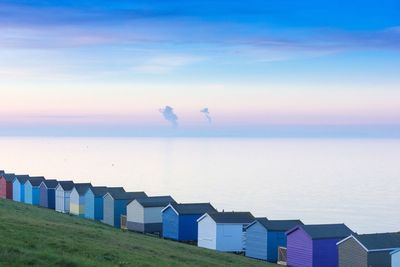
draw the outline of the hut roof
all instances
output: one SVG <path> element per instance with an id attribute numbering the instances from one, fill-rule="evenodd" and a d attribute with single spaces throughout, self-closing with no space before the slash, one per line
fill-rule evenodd
<path id="1" fill-rule="evenodd" d="M 119 192 L 124 192 L 126 191 L 122 188 L 124 187 L 109 187 L 101 186 L 97 186 L 95 187 L 91 187 L 91 190 L 96 197 L 103 196 L 109 192 L 114 192 L 112 191 Z"/>
<path id="2" fill-rule="evenodd" d="M 1 174 L 1 176 L 2 177 L 8 182 L 12 182 L 14 180 L 15 176 L 15 174 L 11 173 L 5 173 Z"/>
<path id="3" fill-rule="evenodd" d="M 64 191 L 70 191 L 74 188 L 74 184 L 73 181 L 60 181 L 59 184 Z"/>
<path id="4" fill-rule="evenodd" d="M 22 184 L 23 184 L 30 178 L 29 175 L 15 175 L 15 179 L 16 179 Z"/>
<path id="5" fill-rule="evenodd" d="M 299 220 L 270 220 L 264 217 L 260 218 L 256 218 L 256 219 L 251 225 L 256 222 L 258 222 L 266 228 L 267 230 L 272 231 L 287 231 L 298 225 L 303 225 L 303 223 Z"/>
<path id="6" fill-rule="evenodd" d="M 75 182 L 74 187 L 78 193 L 80 195 L 85 194 L 88 189 L 92 187 L 91 183 L 76 183 Z"/>
<path id="7" fill-rule="evenodd" d="M 171 203 L 176 201 L 170 196 L 153 196 L 151 197 L 139 198 L 135 200 L 137 201 L 144 207 L 164 207 Z"/>
<path id="8" fill-rule="evenodd" d="M 114 193 L 114 192 L 119 193 L 124 193 L 125 191 L 123 187 L 107 187 L 107 192 Z"/>
<path id="9" fill-rule="evenodd" d="M 354 234 L 353 237 L 359 241 L 367 250 L 395 249 L 399 248 L 400 250 L 400 233 L 376 233 L 374 234 L 364 234 L 360 235 Z"/>
<path id="10" fill-rule="evenodd" d="M 94 186 L 90 188 L 90 189 L 94 195 L 95 196 L 104 196 L 108 191 L 107 192 L 107 187 L 105 186 Z"/>
<path id="11" fill-rule="evenodd" d="M 396 249 L 391 252 L 389 253 L 392 255 L 398 253 L 400 253 L 400 249 Z"/>
<path id="12" fill-rule="evenodd" d="M 217 212 L 215 213 L 208 213 L 209 216 L 217 223 L 233 223 L 248 224 L 254 221 L 254 216 L 249 212 Z"/>
<path id="13" fill-rule="evenodd" d="M 213 213 L 218 211 L 209 203 L 170 203 L 170 205 L 178 214 L 183 215 L 193 215 L 198 214 Z"/>
<path id="14" fill-rule="evenodd" d="M 45 180 L 41 182 L 44 183 L 47 188 L 53 189 L 57 187 L 58 183 L 58 181 L 54 179 L 49 179 L 51 180 Z"/>
<path id="15" fill-rule="evenodd" d="M 30 177 L 28 180 L 32 186 L 40 186 L 40 184 L 46 179 L 43 177 Z"/>
<path id="16" fill-rule="evenodd" d="M 133 200 L 139 198 L 143 198 L 147 197 L 147 194 L 144 192 L 127 192 L 115 190 L 107 192 L 115 199 L 118 200 Z"/>
<path id="17" fill-rule="evenodd" d="M 321 224 L 317 225 L 305 225 L 297 226 L 294 228 L 288 231 L 287 234 L 289 234 L 299 228 L 303 229 L 311 238 L 312 239 L 331 239 L 344 238 L 349 236 L 353 233 L 351 229 L 350 229 L 344 224 Z"/>

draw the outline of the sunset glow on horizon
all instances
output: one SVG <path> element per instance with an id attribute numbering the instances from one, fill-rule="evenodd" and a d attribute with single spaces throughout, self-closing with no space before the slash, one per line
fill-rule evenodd
<path id="1" fill-rule="evenodd" d="M 237 129 L 252 131 L 267 127 L 305 125 L 318 126 L 352 126 L 399 127 L 400 120 L 400 3 L 394 0 L 377 3 L 373 1 L 339 1 L 324 3 L 314 0 L 306 3 L 252 0 L 244 2 L 212 1 L 121 1 L 109 3 L 105 1 L 80 1 L 72 4 L 67 1 L 50 1 L 6 0 L 0 2 L 0 122 L 10 130 L 2 134 L 15 134 L 66 126 L 71 132 L 85 125 L 91 126 L 107 135 L 107 126 L 137 129 L 170 129 L 169 123 L 160 115 L 159 108 L 172 106 L 177 116 L 180 129 L 204 130 L 213 129 Z M 212 123 L 199 111 L 205 107 L 209 109 Z"/>

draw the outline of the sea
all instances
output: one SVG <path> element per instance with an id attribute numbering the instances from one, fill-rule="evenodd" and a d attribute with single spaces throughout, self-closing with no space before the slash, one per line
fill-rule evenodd
<path id="1" fill-rule="evenodd" d="M 266 217 L 270 219 L 299 219 L 308 224 L 335 223 L 345 223 L 354 231 L 360 233 L 368 233 L 400 231 L 400 139 L 353 139 L 349 138 L 335 139 L 323 139 L 226 138 L 124 138 L 76 137 L 72 138 L 56 137 L 0 137 L 0 169 L 10 172 L 35 176 L 44 176 L 49 179 L 70 180 L 77 182 L 90 182 L 96 186 L 123 186 L 126 191 L 144 191 L 149 195 L 171 195 L 179 203 L 200 202 L 211 202 L 219 211 L 250 211 L 255 217 Z"/>

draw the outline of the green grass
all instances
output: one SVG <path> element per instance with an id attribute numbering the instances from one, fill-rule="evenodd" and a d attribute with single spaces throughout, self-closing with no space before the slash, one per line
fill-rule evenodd
<path id="1" fill-rule="evenodd" d="M 0 266 L 124 266 L 260 266 L 269 267 L 277 265 L 250 259 L 243 256 L 216 252 L 181 243 L 165 240 L 136 233 L 126 232 L 98 223 L 49 210 L 6 200 L 0 200 Z"/>

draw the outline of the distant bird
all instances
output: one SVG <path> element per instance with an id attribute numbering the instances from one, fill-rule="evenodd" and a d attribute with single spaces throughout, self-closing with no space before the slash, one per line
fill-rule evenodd
<path id="1" fill-rule="evenodd" d="M 199 111 L 204 114 L 209 123 L 211 124 L 212 121 L 208 108 L 204 108 Z"/>

